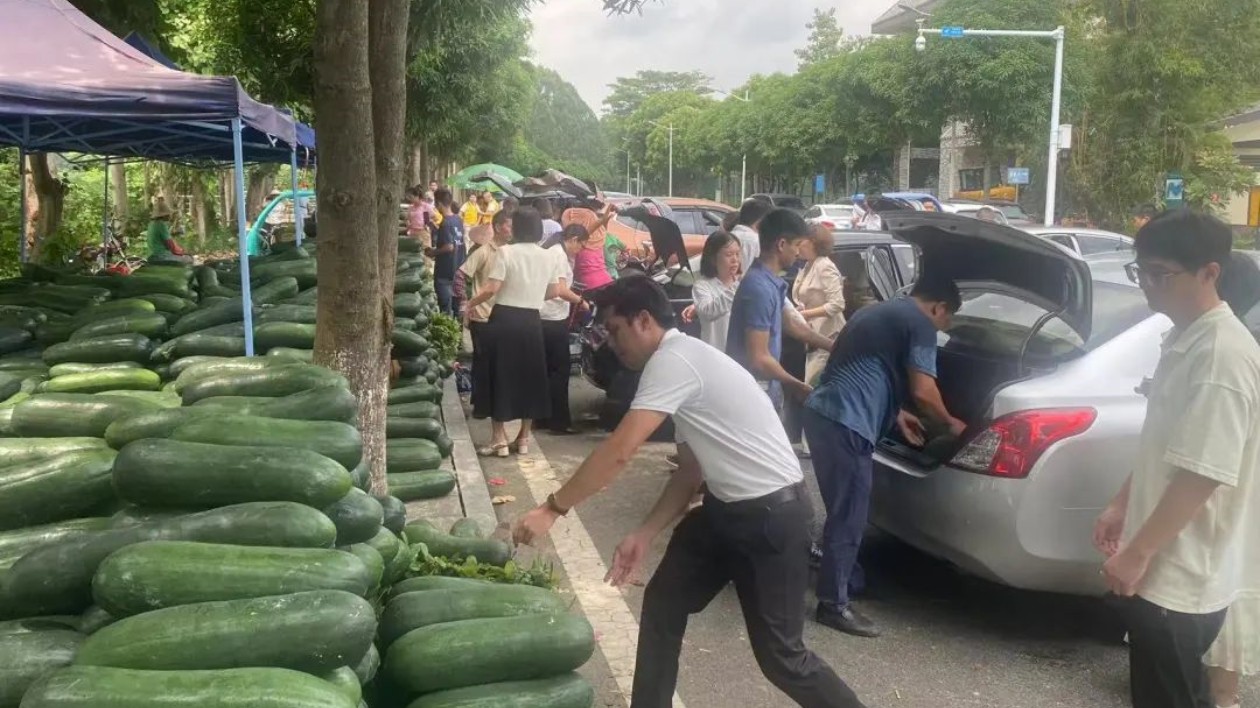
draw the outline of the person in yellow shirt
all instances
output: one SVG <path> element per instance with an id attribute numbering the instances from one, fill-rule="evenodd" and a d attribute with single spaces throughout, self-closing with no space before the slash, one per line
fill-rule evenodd
<path id="1" fill-rule="evenodd" d="M 460 209 L 459 213 L 465 225 L 465 233 L 469 232 L 474 228 L 482 224 L 481 215 L 481 209 L 479 205 L 479 193 L 470 191 L 465 202 Z"/>

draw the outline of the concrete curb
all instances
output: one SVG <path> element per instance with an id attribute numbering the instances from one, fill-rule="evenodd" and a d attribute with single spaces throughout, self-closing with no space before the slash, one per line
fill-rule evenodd
<path id="1" fill-rule="evenodd" d="M 474 519 L 485 533 L 490 534 L 497 528 L 497 518 L 491 499 L 491 494 L 472 439 L 454 377 L 450 377 L 444 382 L 441 409 L 447 433 L 453 443 L 452 456 L 442 462 L 442 468 L 452 471 L 456 478 L 456 491 L 442 498 L 416 501 L 407 504 L 408 520 L 424 519 L 445 530 L 457 520 L 465 517 Z"/>

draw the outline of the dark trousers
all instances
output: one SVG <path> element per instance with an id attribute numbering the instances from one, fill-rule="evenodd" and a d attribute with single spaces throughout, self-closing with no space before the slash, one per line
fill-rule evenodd
<path id="1" fill-rule="evenodd" d="M 542 324 L 551 411 L 551 416 L 543 425 L 552 430 L 568 429 L 572 423 L 569 400 L 569 382 L 571 375 L 571 359 L 569 341 L 569 323 L 567 319 L 556 321 L 543 320 Z"/>
<path id="2" fill-rule="evenodd" d="M 804 415 L 804 428 L 827 517 L 823 528 L 822 559 L 818 577 L 817 595 L 820 602 L 839 608 L 847 606 L 850 600 L 850 589 L 859 590 L 862 583 L 858 554 L 868 519 L 871 493 L 873 445 L 849 429 L 806 408 Z"/>
<path id="3" fill-rule="evenodd" d="M 802 637 L 805 618 L 805 595 L 807 591 L 810 506 L 805 499 L 803 485 L 797 485 L 787 499 L 775 502 L 767 498 L 725 504 L 706 494 L 704 504 L 687 515 L 676 528 L 662 560 L 644 594 L 631 708 L 670 708 L 677 680 L 680 650 L 689 615 L 702 611 L 730 581 L 735 584 L 755 658 L 767 679 L 800 705 L 810 708 L 862 708 L 863 704 L 831 668 L 805 647 Z"/>
<path id="4" fill-rule="evenodd" d="M 797 340 L 785 335 L 782 338 L 782 351 L 780 362 L 786 372 L 800 380 L 805 380 L 806 351 L 805 345 Z M 791 443 L 798 444 L 802 441 L 804 405 L 791 397 L 785 397 L 782 414 L 784 426 Z"/>
<path id="5" fill-rule="evenodd" d="M 441 279 L 434 278 L 434 284 L 435 294 L 438 302 L 438 306 L 441 313 L 453 317 L 457 315 L 453 291 L 453 280 Z"/>
<path id="6" fill-rule="evenodd" d="M 1172 612 L 1138 597 L 1121 600 L 1129 631 L 1130 677 L 1131 698 L 1134 708 L 1213 708 L 1208 677 L 1201 659 L 1218 636 L 1227 611 L 1201 615 Z"/>

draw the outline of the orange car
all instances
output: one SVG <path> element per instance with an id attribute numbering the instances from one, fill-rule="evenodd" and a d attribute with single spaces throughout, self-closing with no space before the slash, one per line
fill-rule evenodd
<path id="1" fill-rule="evenodd" d="M 709 235 L 720 228 L 723 219 L 735 209 L 725 204 L 703 199 L 653 197 L 649 203 L 667 205 L 669 211 L 661 215 L 669 218 L 679 225 L 688 255 L 693 256 L 700 254 Z M 650 236 L 645 226 L 638 220 L 626 215 L 619 215 L 609 225 L 608 230 L 634 253 L 645 255 L 650 252 Z M 618 207 L 633 206 L 639 201 L 627 205 L 617 204 Z"/>

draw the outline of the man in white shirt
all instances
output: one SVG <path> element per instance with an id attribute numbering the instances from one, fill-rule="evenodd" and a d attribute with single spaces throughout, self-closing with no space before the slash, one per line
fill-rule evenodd
<path id="1" fill-rule="evenodd" d="M 740 597 L 752 650 L 766 678 L 800 705 L 812 708 L 857 708 L 863 705 L 849 687 L 803 643 L 811 506 L 805 495 L 802 471 L 770 401 L 749 373 L 715 348 L 673 329 L 673 312 L 664 289 L 646 277 L 627 277 L 607 286 L 597 297 L 597 306 L 616 354 L 625 366 L 643 371 L 635 401 L 619 426 L 587 459 L 563 487 L 517 522 L 513 537 L 527 543 L 548 532 L 558 517 L 611 483 L 642 444 L 671 415 L 679 437 L 680 464 L 644 523 L 619 544 L 607 580 L 620 586 L 637 573 L 656 536 L 682 515 L 703 483 L 707 489 L 703 505 L 688 513 L 675 529 L 663 559 L 645 590 L 631 708 L 669 708 L 677 680 L 679 655 L 689 614 L 700 612 L 730 582 Z"/>
<path id="2" fill-rule="evenodd" d="M 1132 702 L 1135 708 L 1209 708 L 1212 704 L 1202 658 L 1220 630 L 1226 613 L 1240 589 L 1245 541 L 1260 533 L 1260 476 L 1260 435 L 1260 346 L 1218 295 L 1217 281 L 1232 252 L 1231 228 L 1215 218 L 1183 209 L 1161 215 L 1142 228 L 1136 239 L 1136 260 L 1129 273 L 1141 286 L 1153 310 L 1166 314 L 1174 323 L 1148 391 L 1147 412 L 1133 474 L 1095 524 L 1094 543 L 1107 558 L 1102 572 L 1110 589 L 1125 600 L 1129 637 Z"/>
<path id="3" fill-rule="evenodd" d="M 760 199 L 751 198 L 744 201 L 739 211 L 739 217 L 736 225 L 730 232 L 740 244 L 741 273 L 746 276 L 750 269 L 760 256 L 760 247 L 758 229 L 761 220 L 775 209 L 770 202 Z"/>

